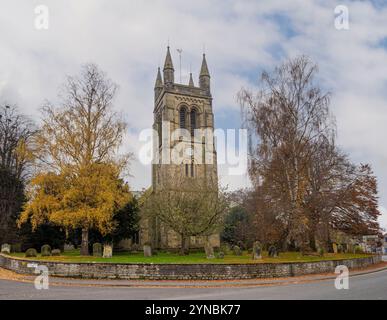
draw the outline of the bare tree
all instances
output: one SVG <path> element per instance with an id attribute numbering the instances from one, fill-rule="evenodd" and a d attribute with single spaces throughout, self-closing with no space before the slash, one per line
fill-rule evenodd
<path id="1" fill-rule="evenodd" d="M 26 117 L 19 113 L 16 107 L 6 105 L 0 107 L 0 242 L 15 240 L 16 234 L 16 220 L 24 200 L 24 186 L 30 172 L 32 160 L 31 153 L 31 138 L 35 131 L 33 123 Z"/>
<path id="2" fill-rule="evenodd" d="M 149 218 L 156 218 L 174 231 L 180 236 L 181 242 L 181 254 L 188 254 L 188 241 L 190 236 L 209 236 L 219 230 L 222 224 L 224 215 L 228 206 L 228 202 L 224 193 L 219 191 L 218 186 L 203 182 L 201 179 L 194 179 L 182 177 L 174 177 L 174 180 L 164 185 L 163 189 L 156 192 L 151 193 L 144 202 L 142 210 Z"/>
<path id="3" fill-rule="evenodd" d="M 24 180 L 29 172 L 27 165 L 31 163 L 32 158 L 31 153 L 31 140 L 36 130 L 31 120 L 19 113 L 16 107 L 14 106 L 5 105 L 0 107 L 0 167 L 11 171 L 15 175 L 17 179 Z"/>
<path id="4" fill-rule="evenodd" d="M 346 210 L 340 210 L 344 205 L 343 199 L 352 192 L 363 170 L 351 164 L 335 145 L 336 128 L 334 119 L 329 110 L 329 94 L 322 91 L 314 80 L 317 68 L 307 57 L 302 56 L 292 60 L 290 60 L 274 70 L 272 74 L 264 72 L 261 79 L 261 87 L 256 96 L 246 90 L 241 90 L 239 97 L 247 126 L 257 139 L 251 150 L 250 159 L 250 175 L 255 186 L 265 193 L 266 201 L 277 210 L 276 219 L 285 226 L 285 238 L 287 243 L 295 242 L 303 250 L 314 249 L 316 227 L 323 221 L 328 229 L 339 224 L 333 224 L 335 215 L 348 216 L 348 206 L 356 207 L 355 202 L 359 200 L 352 197 L 350 202 L 345 204 Z M 376 185 L 368 184 L 369 189 L 364 190 L 363 196 L 367 197 L 367 212 L 373 212 L 367 216 L 359 209 L 356 213 L 359 220 L 361 215 L 373 225 L 379 213 L 375 209 Z M 377 182 L 370 175 L 371 171 L 368 171 L 367 181 Z"/>

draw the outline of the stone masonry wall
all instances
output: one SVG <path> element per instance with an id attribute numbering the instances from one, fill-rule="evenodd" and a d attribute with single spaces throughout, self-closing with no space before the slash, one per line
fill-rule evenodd
<path id="1" fill-rule="evenodd" d="M 91 263 L 72 263 L 56 262 L 34 261 L 25 259 L 15 258 L 0 253 L 0 267 L 14 271 L 23 274 L 34 274 L 34 269 L 27 266 L 28 263 L 35 263 L 47 266 L 49 271 L 50 275 L 54 276 L 83 278 L 118 279 L 146 279 L 159 280 L 163 279 L 184 280 L 239 279 L 265 278 L 298 276 L 302 275 L 334 272 L 336 266 L 341 265 L 346 265 L 349 269 L 358 268 L 363 268 L 381 262 L 381 256 L 371 256 L 363 258 L 343 260 L 335 260 L 314 262 L 296 263 L 266 263 L 244 264 L 135 264 Z"/>

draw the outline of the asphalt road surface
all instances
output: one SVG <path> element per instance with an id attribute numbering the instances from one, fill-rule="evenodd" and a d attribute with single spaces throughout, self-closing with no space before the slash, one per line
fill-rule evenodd
<path id="1" fill-rule="evenodd" d="M 227 299 L 235 300 L 242 299 L 358 299 L 380 299 L 387 300 L 387 270 L 382 270 L 377 272 L 350 277 L 349 282 L 349 289 L 336 290 L 333 279 L 318 281 L 293 284 L 267 286 L 245 287 L 207 288 L 146 288 L 124 287 L 67 286 L 52 286 L 47 290 L 37 290 L 32 283 L 26 283 L 7 280 L 0 280 L 0 299 L 68 299 L 72 300 L 101 299 L 123 299 L 130 300 L 139 299 L 143 300 L 150 299 L 214 299 L 218 300 Z"/>

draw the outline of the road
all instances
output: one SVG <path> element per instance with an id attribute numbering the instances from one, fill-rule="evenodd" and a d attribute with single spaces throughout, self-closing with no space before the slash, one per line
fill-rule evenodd
<path id="1" fill-rule="evenodd" d="M 245 287 L 203 288 L 147 288 L 125 287 L 109 287 L 52 285 L 48 290 L 36 290 L 32 283 L 19 282 L 8 280 L 0 280 L 0 299 L 69 299 L 73 300 L 98 299 L 123 299 L 130 300 L 139 299 L 143 300 L 152 299 L 212 299 L 216 300 L 229 299 L 233 300 L 244 299 L 331 299 L 380 299 L 387 300 L 387 270 L 383 270 L 377 272 L 353 276 L 349 280 L 349 289 L 336 290 L 332 279 L 319 281 L 280 285 Z"/>

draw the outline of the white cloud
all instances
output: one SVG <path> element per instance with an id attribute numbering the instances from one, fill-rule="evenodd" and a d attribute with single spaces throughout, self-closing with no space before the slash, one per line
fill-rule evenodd
<path id="1" fill-rule="evenodd" d="M 237 110 L 235 96 L 240 87 L 253 87 L 257 82 L 259 69 L 272 69 L 282 59 L 302 53 L 310 55 L 320 65 L 320 81 L 333 93 L 332 110 L 337 117 L 339 142 L 355 161 L 371 162 L 379 179 L 381 207 L 387 208 L 387 184 L 384 178 L 387 174 L 386 122 L 387 118 L 387 50 L 378 45 L 387 35 L 387 8 L 374 8 L 370 1 L 317 1 L 297 0 L 285 2 L 277 0 L 265 1 L 238 1 L 228 0 L 184 2 L 180 1 L 123 1 L 61 0 L 45 1 L 51 13 L 49 31 L 39 31 L 34 28 L 34 7 L 43 2 L 0 0 L 0 35 L 2 44 L 0 52 L 0 102 L 17 103 L 24 112 L 38 119 L 38 108 L 44 99 L 54 100 L 66 74 L 78 73 L 81 64 L 91 61 L 97 63 L 120 87 L 116 102 L 116 107 L 124 112 L 131 128 L 127 141 L 127 148 L 134 151 L 138 148 L 137 135 L 140 129 L 151 127 L 153 116 L 153 87 L 157 66 L 163 64 L 166 45 L 169 37 L 178 80 L 178 58 L 175 48 L 183 48 L 182 65 L 183 81 L 187 83 L 190 64 L 197 84 L 203 45 L 205 45 L 212 82 L 215 118 L 224 121 L 219 114 L 234 114 L 223 111 Z M 148 186 L 150 182 L 150 168 L 135 162 L 132 168 L 133 178 L 129 179 L 134 189 Z M 350 30 L 337 31 L 334 27 L 334 7 L 339 4 L 348 5 L 350 18 Z M 233 187 L 247 184 L 246 179 L 225 178 Z"/>

